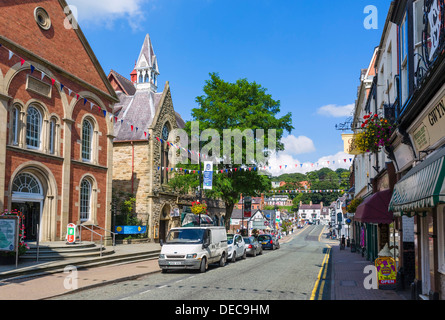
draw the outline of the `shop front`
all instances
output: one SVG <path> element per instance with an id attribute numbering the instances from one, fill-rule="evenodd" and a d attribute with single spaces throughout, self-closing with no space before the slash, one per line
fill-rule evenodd
<path id="1" fill-rule="evenodd" d="M 412 289 L 416 299 L 445 299 L 445 185 L 444 181 L 445 175 L 445 146 L 434 152 L 411 170 L 396 184 L 389 207 L 397 216 L 410 217 L 414 218 L 415 267 L 415 278 Z"/>
<path id="2" fill-rule="evenodd" d="M 389 244 L 389 226 L 393 221 L 393 216 L 392 212 L 388 211 L 388 207 L 391 197 L 391 190 L 383 190 L 385 191 L 380 191 L 365 199 L 357 208 L 354 218 L 353 217 L 356 241 L 361 247 L 363 255 L 370 261 L 374 261 L 378 256 L 378 252 L 387 244 Z"/>

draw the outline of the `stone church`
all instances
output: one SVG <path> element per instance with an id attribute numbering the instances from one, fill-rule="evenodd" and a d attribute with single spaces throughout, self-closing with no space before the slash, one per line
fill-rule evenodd
<path id="1" fill-rule="evenodd" d="M 120 102 L 116 104 L 114 109 L 116 120 L 114 125 L 113 182 L 113 190 L 135 195 L 136 200 L 135 209 L 137 216 L 147 228 L 149 238 L 153 241 L 164 239 L 169 229 L 180 224 L 179 212 L 183 208 L 177 195 L 171 192 L 167 184 L 173 173 L 157 168 L 174 166 L 169 156 L 170 146 L 167 142 L 169 133 L 174 129 L 184 127 L 184 122 L 179 114 L 174 110 L 169 82 L 165 83 L 163 90 L 158 92 L 158 85 L 159 67 L 149 35 L 147 33 L 130 80 L 112 70 L 108 77 L 119 98 Z M 155 137 L 161 138 L 162 142 L 158 141 Z"/>

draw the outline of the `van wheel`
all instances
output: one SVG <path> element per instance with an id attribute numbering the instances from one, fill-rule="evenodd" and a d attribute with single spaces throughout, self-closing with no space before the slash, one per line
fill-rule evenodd
<path id="1" fill-rule="evenodd" d="M 207 262 L 205 257 L 203 257 L 201 261 L 201 263 L 199 271 L 201 273 L 205 273 L 207 268 Z"/>
<path id="2" fill-rule="evenodd" d="M 225 253 L 223 253 L 220 259 L 219 263 L 219 267 L 224 267 L 226 262 Z"/>

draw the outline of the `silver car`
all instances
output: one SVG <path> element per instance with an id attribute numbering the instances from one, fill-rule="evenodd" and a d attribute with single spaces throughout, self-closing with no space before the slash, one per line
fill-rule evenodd
<path id="1" fill-rule="evenodd" d="M 254 258 L 257 254 L 261 255 L 263 253 L 263 249 L 261 244 L 259 243 L 255 237 L 251 236 L 252 237 L 243 237 L 245 245 L 247 255 L 253 256 Z"/>

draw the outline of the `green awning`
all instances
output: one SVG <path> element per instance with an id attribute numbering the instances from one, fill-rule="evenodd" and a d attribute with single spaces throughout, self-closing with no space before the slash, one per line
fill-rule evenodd
<path id="1" fill-rule="evenodd" d="M 445 169 L 444 161 L 445 153 L 445 148 L 441 148 L 421 163 L 409 171 L 395 186 L 389 208 L 396 215 L 410 215 L 411 212 L 425 211 L 425 209 L 432 208 L 441 203 L 445 203 L 445 183 L 444 185 Z"/>

